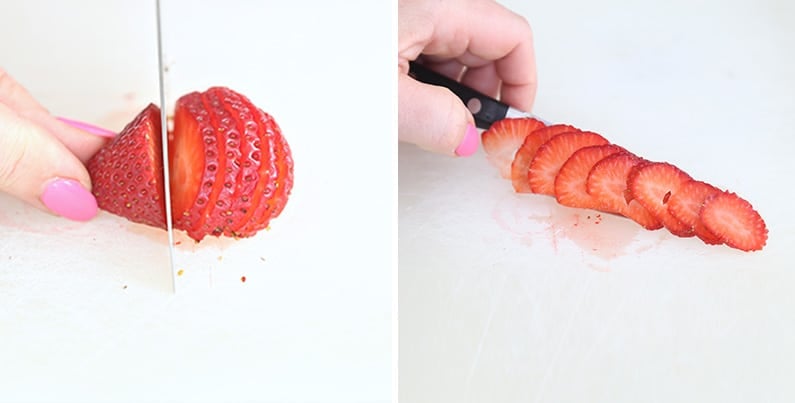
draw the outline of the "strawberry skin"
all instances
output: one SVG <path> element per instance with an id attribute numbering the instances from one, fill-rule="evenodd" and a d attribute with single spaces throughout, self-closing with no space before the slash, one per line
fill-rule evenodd
<path id="1" fill-rule="evenodd" d="M 639 164 L 631 171 L 627 180 L 627 187 L 631 198 L 637 200 L 654 215 L 663 222 L 664 226 L 674 235 L 682 237 L 690 237 L 695 235 L 693 227 L 682 222 L 669 213 L 667 206 L 669 199 L 675 195 L 683 184 L 692 179 L 688 174 L 671 164 L 662 162 L 650 162 L 643 164 Z"/>
<path id="2" fill-rule="evenodd" d="M 641 158 L 625 151 L 616 153 L 606 157 L 595 164 L 589 172 L 586 183 L 587 192 L 593 197 L 596 203 L 596 209 L 612 213 L 620 214 L 633 220 L 648 230 L 656 230 L 663 227 L 662 221 L 652 214 L 636 200 L 628 199 L 627 179 L 631 171 L 638 165 L 645 162 Z"/>
<path id="3" fill-rule="evenodd" d="M 214 87 L 205 91 L 186 94 L 177 101 L 173 131 L 169 136 L 172 206 L 175 228 L 187 231 L 188 235 L 198 241 L 207 235 L 217 236 L 248 237 L 267 227 L 270 220 L 280 214 L 291 192 L 293 180 L 293 164 L 290 150 L 276 122 L 268 115 L 256 107 L 244 96 L 224 87 Z"/>
<path id="4" fill-rule="evenodd" d="M 484 150 L 490 163 L 496 167 L 503 178 L 511 178 L 511 165 L 517 151 L 524 141 L 525 137 L 537 129 L 545 126 L 543 122 L 532 118 L 506 118 L 496 122 L 487 130 L 483 132 L 481 139 Z"/>
<path id="5" fill-rule="evenodd" d="M 734 193 L 723 191 L 708 196 L 704 202 L 700 214 L 701 220 L 707 229 L 725 241 L 728 246 L 745 251 L 754 251 L 761 250 L 766 244 L 768 232 L 765 222 L 756 210 L 754 210 L 751 204 Z"/>
<path id="6" fill-rule="evenodd" d="M 205 91 L 186 94 L 177 101 L 174 119 L 174 129 L 168 134 L 171 205 L 174 229 L 186 231 L 197 242 L 208 236 L 249 237 L 268 227 L 270 220 L 278 216 L 285 207 L 293 186 L 293 162 L 290 148 L 274 119 L 241 94 L 224 87 L 214 87 Z M 99 151 L 87 164 L 99 207 L 135 222 L 166 229 L 160 110 L 156 105 L 148 105 L 122 132 Z"/>
<path id="7" fill-rule="evenodd" d="M 701 181 L 691 180 L 682 184 L 677 192 L 671 196 L 667 204 L 668 212 L 674 217 L 688 226 L 692 227 L 697 237 L 707 244 L 715 245 L 724 243 L 722 239 L 707 229 L 700 219 L 700 212 L 706 199 L 714 194 L 719 193 L 720 189 Z"/>
<path id="8" fill-rule="evenodd" d="M 533 193 L 545 194 L 554 196 L 555 190 L 555 179 L 561 167 L 569 158 L 572 154 L 581 148 L 588 146 L 609 144 L 605 138 L 598 134 L 591 132 L 570 132 L 556 135 L 540 146 L 530 164 L 528 172 L 528 177 L 531 189 Z"/>
<path id="9" fill-rule="evenodd" d="M 263 180 L 254 192 L 253 202 L 259 206 L 248 216 L 244 217 L 245 226 L 237 230 L 238 235 L 243 234 L 251 234 L 266 228 L 270 220 L 279 216 L 286 204 L 293 185 L 293 163 L 291 150 L 274 119 L 268 114 L 258 109 L 257 120 L 263 132 L 262 142 L 267 142 L 267 151 L 263 156 L 264 160 L 262 165 L 266 168 L 261 170 L 262 178 L 269 176 L 270 180 Z M 249 219 L 253 217 L 258 219 Z"/>
<path id="10" fill-rule="evenodd" d="M 529 167 L 539 147 L 554 136 L 563 133 L 581 131 L 572 126 L 563 124 L 557 124 L 538 128 L 525 137 L 524 141 L 516 153 L 511 166 L 511 178 L 514 189 L 517 193 L 532 193 L 528 176 Z"/>
<path id="11" fill-rule="evenodd" d="M 133 222 L 166 229 L 166 223 L 161 140 L 161 123 L 160 110 L 155 104 L 150 104 L 116 136 L 112 139 L 88 161 L 87 167 L 92 183 L 92 191 L 101 209 L 128 219 Z"/>
<path id="12" fill-rule="evenodd" d="M 598 207 L 598 202 L 587 191 L 587 183 L 588 175 L 594 165 L 606 157 L 625 150 L 621 147 L 610 143 L 605 145 L 599 145 L 583 147 L 572 154 L 570 158 L 564 163 L 555 179 L 555 196 L 559 204 L 571 207 L 595 209 Z"/>

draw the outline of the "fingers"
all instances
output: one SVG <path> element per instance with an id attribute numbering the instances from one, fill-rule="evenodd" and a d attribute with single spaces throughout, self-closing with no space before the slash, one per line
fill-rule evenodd
<path id="1" fill-rule="evenodd" d="M 465 84 L 479 90 L 482 88 L 488 90 L 498 85 L 501 101 L 523 110 L 530 111 L 536 95 L 537 80 L 532 31 L 526 19 L 493 1 L 472 0 L 463 2 L 437 2 L 439 9 L 432 14 L 436 16 L 434 34 L 422 51 L 423 55 L 429 56 L 427 60 L 434 63 L 434 69 L 439 62 L 451 59 L 473 71 L 473 76 L 464 75 Z M 492 64 L 488 71 L 479 69 Z"/>
<path id="2" fill-rule="evenodd" d="M 462 102 L 451 92 L 444 88 L 421 83 L 404 74 L 398 74 L 399 130 L 399 136 L 401 141 L 413 143 L 424 149 L 442 154 L 464 156 L 472 155 L 477 149 L 479 141 L 479 136 L 473 122 L 473 118 Z"/>
<path id="3" fill-rule="evenodd" d="M 116 133 L 81 122 L 63 118 L 55 118 L 48 114 L 45 116 L 32 119 L 39 125 L 51 133 L 84 164 L 107 142 L 109 138 L 113 137 Z"/>
<path id="4" fill-rule="evenodd" d="M 77 221 L 87 221 L 97 214 L 97 203 L 90 191 L 91 187 L 90 178 L 83 164 L 59 141 L 42 127 L 22 117 L 3 103 L 0 103 L 0 191 L 8 193 L 32 205 L 60 216 Z"/>
<path id="5" fill-rule="evenodd" d="M 42 106 L 34 99 L 28 91 L 8 74 L 0 68 L 0 104 L 4 104 L 19 115 L 33 122 L 56 137 L 68 149 L 84 163 L 88 161 L 106 142 L 106 137 L 112 137 L 116 134 L 104 129 L 67 119 L 56 119 Z"/>

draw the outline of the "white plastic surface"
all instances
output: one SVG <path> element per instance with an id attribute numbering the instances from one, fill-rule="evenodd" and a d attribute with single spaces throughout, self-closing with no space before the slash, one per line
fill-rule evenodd
<path id="1" fill-rule="evenodd" d="M 555 122 L 563 122 L 594 131 L 646 158 L 672 162 L 693 176 L 739 193 L 754 205 L 769 224 L 770 240 L 762 252 L 748 253 L 645 230 L 622 218 L 558 206 L 551 197 L 514 194 L 510 182 L 500 178 L 481 151 L 470 158 L 446 159 L 403 144 L 399 150 L 399 250 L 400 396 L 402 402 L 787 402 L 795 400 L 795 216 L 792 211 L 795 137 L 795 66 L 794 3 L 781 1 L 599 1 L 504 1 L 507 5 L 528 18 L 534 29 L 540 85 L 533 113 Z"/>
<path id="2" fill-rule="evenodd" d="M 73 223 L 41 212 L 0 194 L 0 401 L 189 401 L 193 402 L 254 401 L 341 402 L 388 401 L 391 395 L 391 292 L 393 184 L 389 182 L 393 151 L 393 56 L 389 50 L 391 9 L 387 3 L 188 1 L 163 0 L 170 102 L 183 93 L 222 84 L 239 91 L 276 118 L 292 148 L 295 162 L 295 188 L 286 209 L 268 231 L 240 241 L 209 239 L 198 245 L 179 232 L 177 295 L 172 295 L 165 232 L 138 225 L 104 212 L 86 224 Z M 0 63 L 54 113 L 119 130 L 150 102 L 158 102 L 154 2 L 52 1 L 8 2 L 0 15 Z"/>

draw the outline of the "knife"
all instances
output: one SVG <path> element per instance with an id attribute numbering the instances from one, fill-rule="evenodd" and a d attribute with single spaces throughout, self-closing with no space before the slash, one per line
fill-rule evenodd
<path id="1" fill-rule="evenodd" d="M 172 276 L 172 292 L 176 293 L 176 279 L 177 275 L 175 262 L 174 235 L 172 220 L 170 185 L 170 178 L 168 152 L 168 131 L 166 111 L 165 86 L 165 74 L 163 48 L 161 17 L 161 7 L 160 0 L 156 0 L 157 51 L 158 51 L 158 71 L 161 123 L 163 174 L 166 222 L 168 236 L 169 258 Z"/>
<path id="2" fill-rule="evenodd" d="M 409 75 L 421 82 L 428 84 L 440 86 L 447 88 L 462 100 L 473 115 L 477 127 L 483 129 L 488 129 L 494 122 L 506 118 L 528 117 L 536 119 L 542 122 L 546 125 L 550 123 L 533 114 L 519 110 L 475 90 L 457 81 L 442 75 L 414 61 L 409 61 L 410 66 Z"/>

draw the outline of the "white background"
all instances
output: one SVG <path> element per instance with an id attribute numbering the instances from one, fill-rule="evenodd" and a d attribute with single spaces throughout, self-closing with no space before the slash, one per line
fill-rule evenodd
<path id="1" fill-rule="evenodd" d="M 223 84 L 243 93 L 276 118 L 292 148 L 295 162 L 295 188 L 284 213 L 272 223 L 271 230 L 240 242 L 209 239 L 197 246 L 178 232 L 176 296 L 172 292 L 165 233 L 104 213 L 87 224 L 74 223 L 42 213 L 0 194 L 0 401 L 237 401 L 346 402 L 387 401 L 391 395 L 391 285 L 394 184 L 391 180 L 394 146 L 392 11 L 388 3 L 363 1 L 338 4 L 330 2 L 163 1 L 169 108 L 181 93 Z M 0 16 L 0 63 L 54 113 L 119 130 L 150 102 L 158 103 L 157 66 L 154 2 L 41 1 L 4 2 Z"/>
<path id="2" fill-rule="evenodd" d="M 540 85 L 534 112 L 545 119 L 595 131 L 645 158 L 672 162 L 693 176 L 739 193 L 755 206 L 767 222 L 771 237 L 763 252 L 747 253 L 640 229 L 629 221 L 604 215 L 599 225 L 594 212 L 560 207 L 549 197 L 514 194 L 509 182 L 500 179 L 481 152 L 467 159 L 441 158 L 402 144 L 399 150 L 399 248 L 400 396 L 402 402 L 789 402 L 795 400 L 795 251 L 795 217 L 792 213 L 795 136 L 795 52 L 795 5 L 784 1 L 563 1 L 508 1 L 504 2 L 529 20 L 534 29 Z"/>

